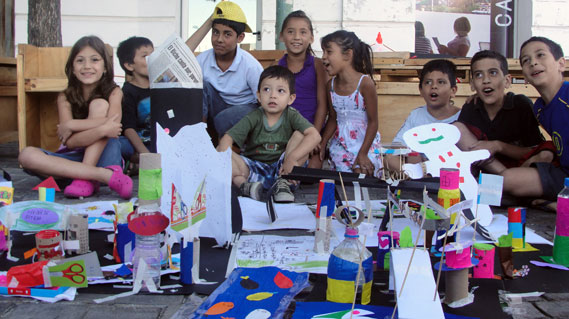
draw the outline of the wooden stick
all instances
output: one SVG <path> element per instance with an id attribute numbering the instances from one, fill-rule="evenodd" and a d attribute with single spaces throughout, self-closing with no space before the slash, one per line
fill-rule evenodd
<path id="1" fill-rule="evenodd" d="M 439 264 L 439 268 L 437 276 L 436 286 L 434 294 L 433 301 L 437 300 L 436 299 L 436 296 L 438 292 L 438 288 L 442 269 L 444 252 L 445 252 L 445 247 L 447 242 L 448 234 L 448 229 L 447 232 L 445 234 L 443 245 L 443 249 L 441 253 L 441 256 Z M 435 232 L 435 236 L 436 238 L 436 234 Z"/>
<path id="2" fill-rule="evenodd" d="M 396 299 L 396 303 L 392 314 L 391 319 L 393 319 L 398 306 L 398 303 Z"/>
<path id="3" fill-rule="evenodd" d="M 348 212 L 348 221 L 350 225 L 350 227 L 354 228 L 352 220 L 350 209 L 349 202 L 345 188 L 342 177 L 341 172 L 338 172 L 339 174 L 341 185 L 344 195 Z M 341 211 L 340 214 L 341 215 Z M 341 216 L 340 217 L 341 220 Z"/>

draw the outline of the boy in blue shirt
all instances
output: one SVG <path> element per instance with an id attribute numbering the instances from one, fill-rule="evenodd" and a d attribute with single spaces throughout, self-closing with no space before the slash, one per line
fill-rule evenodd
<path id="1" fill-rule="evenodd" d="M 241 189 L 241 194 L 260 201 L 262 188 L 268 189 L 277 181 L 274 197 L 275 202 L 294 202 L 294 197 L 290 189 L 291 183 L 279 177 L 284 174 L 289 174 L 294 166 L 301 166 L 305 164 L 310 153 L 321 140 L 320 133 L 296 109 L 287 106 L 292 104 L 296 98 L 295 91 L 295 79 L 293 73 L 285 67 L 279 66 L 270 66 L 261 74 L 259 82 L 257 96 L 261 106 L 245 116 L 222 137 L 217 148 L 218 151 L 224 151 L 235 143 L 244 150 L 243 155 L 232 153 L 232 183 Z"/>
<path id="2" fill-rule="evenodd" d="M 120 139 L 121 143 L 121 151 L 124 158 L 134 163 L 138 163 L 139 154 L 149 152 L 148 147 L 150 143 L 150 93 L 148 73 L 148 69 L 146 59 L 154 50 L 153 44 L 149 39 L 142 37 L 132 37 L 120 43 L 117 49 L 117 55 L 121 67 L 130 78 L 123 86 L 122 115 L 123 135 Z"/>
<path id="3" fill-rule="evenodd" d="M 204 82 L 203 91 L 203 120 L 212 122 L 219 136 L 221 136 L 242 118 L 257 107 L 256 100 L 256 91 L 260 75 L 263 70 L 262 66 L 251 54 L 239 48 L 238 44 L 242 42 L 245 36 L 245 32 L 251 32 L 243 12 L 238 5 L 230 1 L 223 1 L 216 5 L 213 15 L 185 42 L 193 52 L 211 28 L 211 40 L 213 48 L 199 54 L 197 59 L 202 69 Z"/>
<path id="4" fill-rule="evenodd" d="M 532 37 L 522 44 L 520 52 L 520 62 L 525 79 L 536 88 L 541 97 L 536 100 L 533 110 L 539 122 L 551 137 L 559 160 L 552 163 L 533 163 L 531 167 L 510 168 L 503 173 L 504 179 L 504 189 L 516 196 L 530 196 L 544 198 L 555 201 L 558 193 L 563 187 L 564 178 L 569 177 L 569 82 L 564 81 L 563 73 L 565 69 L 565 58 L 561 47 L 556 43 L 544 37 Z"/>

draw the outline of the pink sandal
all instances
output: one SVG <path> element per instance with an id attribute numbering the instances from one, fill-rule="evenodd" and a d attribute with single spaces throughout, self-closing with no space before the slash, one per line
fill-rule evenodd
<path id="1" fill-rule="evenodd" d="M 113 173 L 109 181 L 108 185 L 111 189 L 119 194 L 121 198 L 126 199 L 130 199 L 132 194 L 133 184 L 132 179 L 128 176 L 124 174 L 122 168 L 117 165 L 112 165 L 105 168 L 112 170 Z"/>
<path id="2" fill-rule="evenodd" d="M 78 179 L 74 179 L 71 184 L 67 186 L 64 190 L 64 196 L 71 198 L 88 197 L 93 195 L 97 191 L 99 187 L 99 183 L 87 180 Z"/>

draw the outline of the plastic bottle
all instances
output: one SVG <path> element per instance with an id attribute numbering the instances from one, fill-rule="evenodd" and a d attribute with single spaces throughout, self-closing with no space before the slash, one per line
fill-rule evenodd
<path id="1" fill-rule="evenodd" d="M 564 265 L 569 265 L 569 246 L 568 248 L 569 240 L 569 178 L 565 178 L 564 183 L 564 187 L 558 195 L 557 204 L 556 226 L 553 251 L 553 258 L 556 263 Z"/>
<path id="2" fill-rule="evenodd" d="M 354 294 L 354 285 L 356 282 L 356 277 L 361 254 L 362 265 L 357 282 L 358 292 L 363 291 L 361 304 L 365 304 L 369 303 L 371 292 L 371 280 L 373 276 L 373 268 L 372 253 L 366 248 L 362 244 L 359 240 L 358 230 L 350 227 L 346 227 L 345 238 L 332 252 L 328 264 L 328 275 L 327 300 L 333 302 L 352 303 Z M 370 287 L 363 287 L 365 285 Z"/>
<path id="3" fill-rule="evenodd" d="M 138 269 L 140 265 L 140 261 L 143 260 L 147 265 L 147 270 L 143 277 L 152 278 L 157 290 L 160 285 L 160 274 L 162 254 L 160 248 L 161 233 L 156 233 L 158 234 L 148 236 L 136 234 L 136 238 L 135 240 L 136 244 L 133 259 L 133 274 L 135 281 L 137 275 Z M 161 214 L 159 207 L 155 204 L 154 205 L 142 206 L 138 207 L 136 213 L 138 215 L 148 215 L 157 213 Z M 148 290 L 147 284 L 143 282 L 142 290 Z"/>

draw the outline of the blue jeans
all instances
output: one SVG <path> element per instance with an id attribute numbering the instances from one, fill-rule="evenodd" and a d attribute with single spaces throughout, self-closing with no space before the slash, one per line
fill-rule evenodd
<path id="1" fill-rule="evenodd" d="M 117 165 L 122 167 L 121 147 L 121 143 L 118 138 L 110 138 L 107 143 L 97 163 L 97 167 L 106 167 L 112 165 Z M 52 152 L 42 149 L 43 152 L 48 155 L 64 158 L 69 160 L 78 162 L 82 162 L 84 155 L 84 149 L 68 150 L 63 151 L 59 152 Z"/>
<path id="2" fill-rule="evenodd" d="M 119 136 L 118 140 L 119 140 L 122 158 L 126 161 L 130 160 L 131 156 L 133 155 L 135 151 L 133 146 L 126 136 Z"/>
<path id="3" fill-rule="evenodd" d="M 220 138 L 231 128 L 246 115 L 258 107 L 259 106 L 255 103 L 240 105 L 233 105 L 227 104 L 219 94 L 219 92 L 208 82 L 204 80 L 203 87 L 203 114 L 204 118 L 211 119 L 213 120 L 214 126 Z"/>

